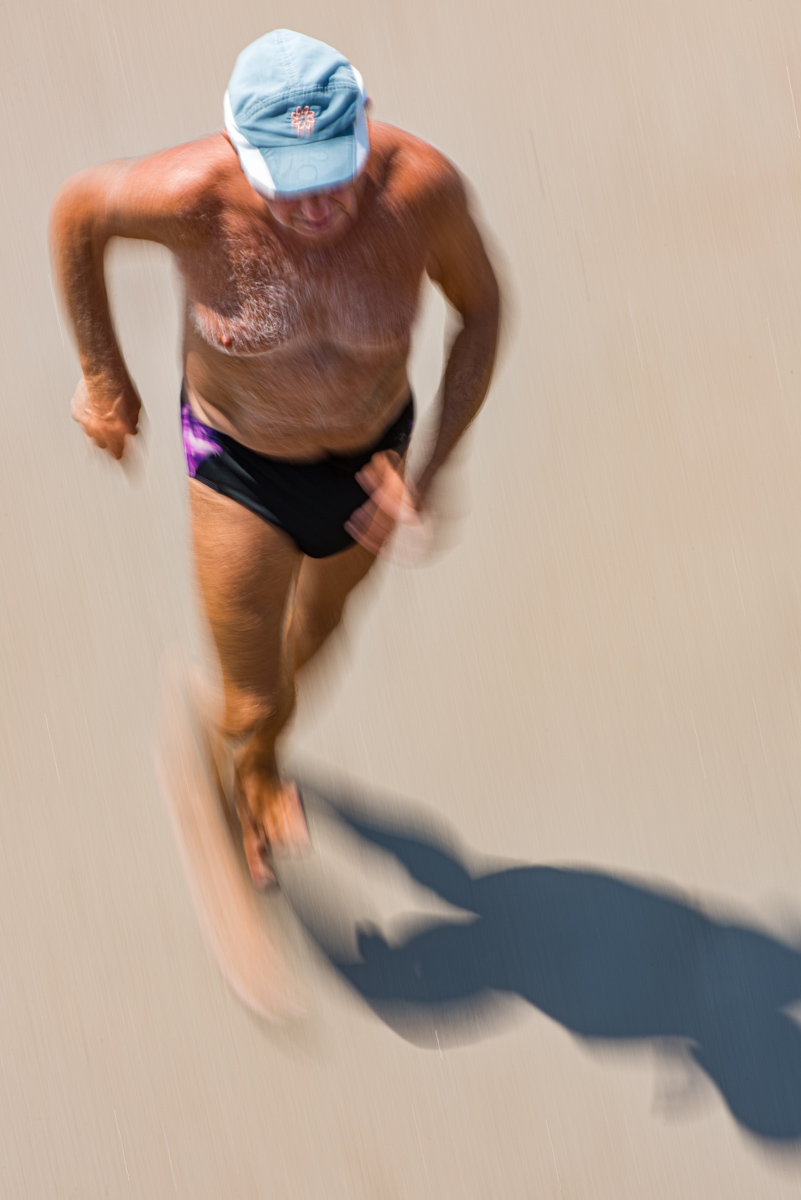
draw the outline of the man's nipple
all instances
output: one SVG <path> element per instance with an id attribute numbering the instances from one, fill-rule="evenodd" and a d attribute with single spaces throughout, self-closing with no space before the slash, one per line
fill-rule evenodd
<path id="1" fill-rule="evenodd" d="M 232 337 L 227 334 L 222 336 L 222 345 L 226 347 L 230 345 L 232 341 Z"/>

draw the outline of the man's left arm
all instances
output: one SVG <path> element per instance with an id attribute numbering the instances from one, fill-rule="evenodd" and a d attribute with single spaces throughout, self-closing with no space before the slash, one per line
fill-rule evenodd
<path id="1" fill-rule="evenodd" d="M 425 508 L 425 499 L 434 478 L 481 407 L 489 387 L 498 341 L 500 310 L 500 296 L 498 284 L 478 229 L 470 213 L 464 185 L 452 167 L 437 202 L 436 229 L 427 268 L 428 275 L 440 288 L 461 319 L 462 326 L 450 348 L 439 397 L 439 425 L 429 459 L 416 482 L 420 506 Z"/>
<path id="2" fill-rule="evenodd" d="M 440 391 L 438 428 L 428 461 L 413 485 L 404 479 L 403 463 L 391 452 L 380 452 L 355 477 L 371 498 L 351 516 L 345 527 L 352 537 L 372 553 L 385 553 L 388 539 L 396 524 L 419 526 L 432 483 L 454 447 L 480 409 L 489 387 L 498 341 L 500 305 L 499 288 L 479 232 L 469 211 L 465 188 L 454 167 L 445 166 L 431 200 L 433 233 L 426 271 L 461 317 L 461 328 L 451 346 Z"/>

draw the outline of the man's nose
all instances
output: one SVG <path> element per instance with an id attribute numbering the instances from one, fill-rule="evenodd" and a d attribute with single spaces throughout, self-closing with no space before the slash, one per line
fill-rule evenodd
<path id="1" fill-rule="evenodd" d="M 331 204 L 330 198 L 324 195 L 309 196 L 304 202 L 304 216 L 308 219 L 315 221 L 319 221 L 325 219 L 328 215 L 330 210 Z"/>

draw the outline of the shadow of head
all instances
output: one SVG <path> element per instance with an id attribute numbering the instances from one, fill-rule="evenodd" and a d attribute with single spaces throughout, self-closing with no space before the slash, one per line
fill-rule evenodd
<path id="1" fill-rule="evenodd" d="M 784 1010 L 801 998 L 801 953 L 755 928 L 717 920 L 668 891 L 591 870 L 518 865 L 503 869 L 470 869 L 446 839 L 415 822 L 388 825 L 371 818 L 364 806 L 326 797 L 324 802 L 353 833 L 400 864 L 414 881 L 466 912 L 462 921 L 419 919 L 408 924 L 401 942 L 391 942 L 378 931 L 357 927 L 358 958 L 346 960 L 305 912 L 298 915 L 329 961 L 386 1024 L 408 1040 L 426 1046 L 486 1036 L 504 1011 L 504 996 L 519 996 L 581 1038 L 597 1044 L 675 1041 L 716 1085 L 736 1120 L 758 1137 L 783 1142 L 801 1140 L 801 1030 Z"/>

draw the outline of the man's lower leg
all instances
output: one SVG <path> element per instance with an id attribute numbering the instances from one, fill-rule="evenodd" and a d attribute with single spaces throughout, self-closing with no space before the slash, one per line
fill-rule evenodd
<path id="1" fill-rule="evenodd" d="M 238 748 L 234 750 L 234 797 L 241 827 L 245 854 L 252 877 L 257 886 L 267 887 L 275 880 L 270 860 L 273 851 L 296 852 L 306 847 L 310 839 L 295 784 L 281 779 L 276 756 L 276 741 L 288 723 L 294 709 L 294 684 L 283 695 L 283 703 L 270 707 L 269 715 L 262 719 L 250 737 L 243 742 L 241 725 L 226 719 L 230 740 L 232 725 L 238 734 Z"/>

